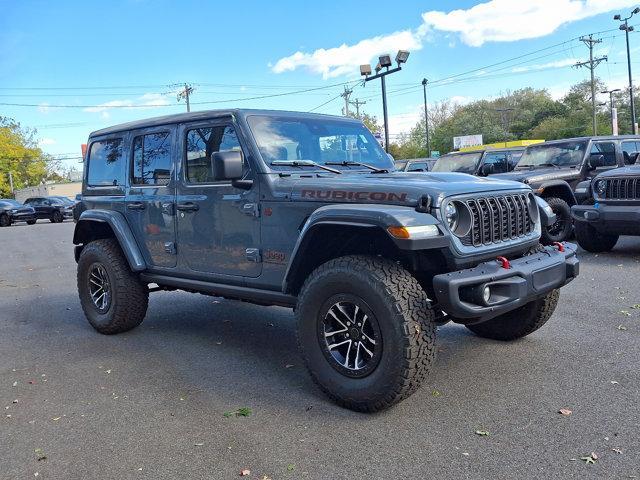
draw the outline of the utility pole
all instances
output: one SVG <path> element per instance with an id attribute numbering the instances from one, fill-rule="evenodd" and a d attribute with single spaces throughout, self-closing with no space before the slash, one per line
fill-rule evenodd
<path id="1" fill-rule="evenodd" d="M 610 100 L 610 113 L 611 117 L 612 135 L 616 136 L 618 134 L 617 115 L 614 115 L 614 104 L 613 93 L 620 91 L 620 89 L 613 89 L 611 90 L 606 90 L 599 93 L 604 94 L 609 94 Z"/>
<path id="2" fill-rule="evenodd" d="M 343 97 L 345 104 L 343 111 L 343 115 L 348 117 L 349 115 L 349 106 L 350 102 L 349 99 L 352 92 L 354 91 L 345 85 L 344 88 L 344 92 L 339 96 Z"/>
<path id="3" fill-rule="evenodd" d="M 431 157 L 430 142 L 429 130 L 428 115 L 427 95 L 426 91 L 428 80 L 425 78 L 423 78 L 422 83 L 423 87 L 424 101 L 425 127 L 426 139 L 427 157 Z"/>
<path id="4" fill-rule="evenodd" d="M 186 101 L 187 112 L 190 112 L 190 96 L 193 92 L 194 91 L 193 87 L 192 87 L 186 83 L 184 85 L 184 89 L 179 92 L 177 96 L 177 100 L 179 101 L 184 98 Z"/>
<path id="5" fill-rule="evenodd" d="M 576 63 L 575 67 L 577 68 L 585 66 L 590 69 L 591 85 L 591 89 L 592 113 L 593 135 L 597 135 L 596 102 L 595 82 L 594 71 L 597 66 L 603 61 L 607 61 L 607 56 L 598 57 L 594 59 L 593 52 L 594 45 L 602 42 L 602 39 L 593 39 L 593 34 L 589 34 L 589 37 L 580 37 L 580 39 L 589 49 L 589 61 Z"/>
<path id="6" fill-rule="evenodd" d="M 505 143 L 505 148 L 508 137 L 509 131 L 508 113 L 515 110 L 513 109 L 515 108 L 503 108 L 501 109 L 495 109 L 495 111 L 501 114 L 501 119 L 504 133 L 505 133 L 504 141 Z"/>
<path id="7" fill-rule="evenodd" d="M 356 110 L 356 115 L 359 120 L 360 118 L 360 106 L 364 105 L 368 102 L 364 101 L 360 101 L 359 99 L 354 100 L 356 101 L 350 101 L 349 103 L 354 106 L 355 106 Z"/>
<path id="8" fill-rule="evenodd" d="M 8 174 L 9 178 L 10 188 L 12 195 L 14 194 L 14 186 L 12 173 L 10 170 Z"/>
<path id="9" fill-rule="evenodd" d="M 625 31 L 626 37 L 627 62 L 628 66 L 629 90 L 632 129 L 631 130 L 632 134 L 637 134 L 637 129 L 634 94 L 633 87 L 629 40 L 629 32 L 633 31 L 634 27 L 628 25 L 628 20 L 632 18 L 636 14 L 640 13 L 640 8 L 636 7 L 630 14 L 629 16 L 623 19 L 619 14 L 615 15 L 614 19 L 622 22 L 618 29 Z"/>

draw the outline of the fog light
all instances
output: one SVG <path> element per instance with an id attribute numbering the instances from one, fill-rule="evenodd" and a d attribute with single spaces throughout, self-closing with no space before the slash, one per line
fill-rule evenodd
<path id="1" fill-rule="evenodd" d="M 484 303 L 487 304 L 488 304 L 489 301 L 491 296 L 491 290 L 489 286 L 485 286 L 483 290 L 483 295 L 482 295 Z"/>

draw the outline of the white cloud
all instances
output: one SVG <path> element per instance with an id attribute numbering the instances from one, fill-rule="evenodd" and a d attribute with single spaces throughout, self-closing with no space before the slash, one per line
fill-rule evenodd
<path id="1" fill-rule="evenodd" d="M 420 50 L 427 39 L 432 37 L 434 32 L 445 32 L 456 37 L 448 42 L 450 46 L 458 39 L 469 46 L 479 47 L 488 42 L 507 42 L 541 37 L 551 34 L 563 25 L 607 12 L 636 6 L 637 0 L 491 0 L 466 9 L 460 9 L 447 12 L 434 10 L 422 13 L 422 24 L 415 29 L 409 29 L 365 39 L 351 45 L 343 44 L 338 47 L 318 49 L 312 52 L 299 51 L 280 59 L 274 64 L 269 62 L 268 67 L 276 74 L 303 68 L 326 79 L 346 75 L 357 75 L 359 64 L 370 63 L 379 55 L 385 53 L 393 54 L 399 49 Z"/>
<path id="2" fill-rule="evenodd" d="M 360 64 L 371 63 L 372 59 L 382 54 L 387 53 L 395 54 L 400 49 L 414 51 L 422 49 L 422 34 L 408 30 L 387 34 L 363 40 L 353 45 L 342 44 L 341 46 L 333 48 L 315 50 L 312 54 L 298 51 L 291 55 L 280 59 L 272 67 L 273 73 L 281 73 L 294 70 L 301 67 L 305 67 L 313 73 L 322 74 L 323 78 L 331 78 L 343 75 L 357 73 Z"/>
<path id="3" fill-rule="evenodd" d="M 176 98 L 173 93 L 162 94 L 156 93 L 147 93 L 134 100 L 129 99 L 108 101 L 95 106 L 84 108 L 84 112 L 101 113 L 102 118 L 109 118 L 108 112 L 114 109 L 141 109 L 144 107 L 151 109 L 171 105 L 170 98 Z"/>
<path id="4" fill-rule="evenodd" d="M 570 58 L 562 60 L 549 62 L 541 64 L 537 64 L 519 67 L 515 67 L 510 71 L 515 73 L 532 71 L 548 69 L 557 68 L 561 68 L 574 65 L 580 60 L 576 58 Z"/>
<path id="5" fill-rule="evenodd" d="M 40 146 L 48 146 L 53 145 L 57 143 L 55 139 L 49 138 L 42 138 L 38 140 L 39 147 Z"/>

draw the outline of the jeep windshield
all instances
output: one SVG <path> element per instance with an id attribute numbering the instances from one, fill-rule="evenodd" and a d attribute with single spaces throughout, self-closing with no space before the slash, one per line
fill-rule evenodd
<path id="1" fill-rule="evenodd" d="M 267 164 L 279 170 L 286 169 L 290 170 L 295 161 L 310 161 L 320 165 L 336 166 L 342 170 L 356 170 L 371 171 L 371 167 L 382 170 L 392 170 L 394 166 L 391 160 L 367 128 L 358 123 L 329 119 L 285 117 L 250 115 L 247 120 L 262 157 Z"/>
<path id="2" fill-rule="evenodd" d="M 436 162 L 431 172 L 454 172 L 471 174 L 475 173 L 479 162 L 482 156 L 482 152 L 470 152 L 468 153 L 458 153 L 448 154 L 439 158 Z"/>
<path id="3" fill-rule="evenodd" d="M 574 167 L 580 165 L 584 157 L 587 141 L 577 141 L 557 142 L 545 144 L 540 144 L 527 147 L 516 167 L 517 169 L 526 168 L 533 168 L 549 166 L 562 167 Z"/>

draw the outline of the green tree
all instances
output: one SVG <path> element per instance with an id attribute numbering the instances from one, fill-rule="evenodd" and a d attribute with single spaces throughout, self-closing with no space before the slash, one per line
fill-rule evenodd
<path id="1" fill-rule="evenodd" d="M 18 189 L 37 184 L 48 177 L 46 157 L 37 145 L 36 136 L 36 131 L 32 129 L 22 128 L 19 123 L 5 117 L 0 117 L 0 197 L 7 197 L 11 196 L 9 173 L 13 176 L 14 189 Z"/>

